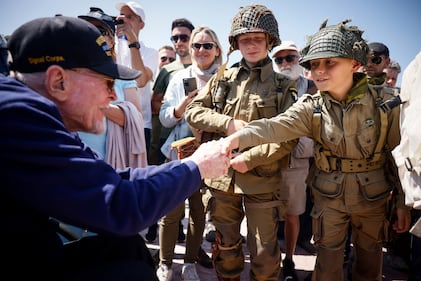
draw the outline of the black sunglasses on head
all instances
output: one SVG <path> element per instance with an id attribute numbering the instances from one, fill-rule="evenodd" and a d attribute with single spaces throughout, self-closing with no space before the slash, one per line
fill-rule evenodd
<path id="1" fill-rule="evenodd" d="M 102 36 L 111 36 L 107 30 L 99 26 L 96 26 L 97 28 L 100 32 Z"/>
<path id="2" fill-rule="evenodd" d="M 211 42 L 207 43 L 194 43 L 190 46 L 193 48 L 197 50 L 200 50 L 202 46 L 205 50 L 211 50 L 215 44 Z"/>
<path id="3" fill-rule="evenodd" d="M 171 36 L 170 40 L 171 38 L 171 42 L 172 41 L 176 43 L 179 41 L 177 40 L 180 40 L 185 43 L 186 42 L 189 40 L 189 36 L 185 34 L 180 34 L 182 35 L 177 35 Z"/>
<path id="4" fill-rule="evenodd" d="M 382 57 L 378 56 L 374 56 L 370 58 L 371 63 L 378 65 L 382 63 Z"/>
<path id="5" fill-rule="evenodd" d="M 175 61 L 175 58 L 171 57 L 163 56 L 164 57 L 160 57 L 161 62 L 164 62 L 168 60 L 171 62 Z"/>
<path id="6" fill-rule="evenodd" d="M 282 64 L 283 60 L 285 59 L 287 63 L 293 62 L 296 57 L 296 55 L 288 55 L 284 57 L 276 57 L 274 60 L 276 64 Z"/>

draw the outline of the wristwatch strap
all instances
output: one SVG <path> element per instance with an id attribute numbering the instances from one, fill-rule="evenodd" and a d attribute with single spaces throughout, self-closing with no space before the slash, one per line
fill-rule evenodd
<path id="1" fill-rule="evenodd" d="M 133 48 L 140 49 L 140 43 L 138 42 L 134 42 L 128 45 L 129 48 Z"/>

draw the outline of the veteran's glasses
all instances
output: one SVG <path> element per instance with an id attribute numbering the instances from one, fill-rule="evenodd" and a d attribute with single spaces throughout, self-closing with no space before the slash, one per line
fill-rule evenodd
<path id="1" fill-rule="evenodd" d="M 206 50 L 211 50 L 214 46 L 215 44 L 213 42 L 210 42 L 206 43 L 194 43 L 190 46 L 193 48 L 197 50 L 199 50 L 203 47 Z"/>
<path id="2" fill-rule="evenodd" d="M 114 91 L 114 89 L 115 79 L 109 77 L 103 76 L 100 74 L 80 69 L 77 69 L 73 68 L 68 70 L 75 72 L 79 74 L 88 76 L 105 80 L 107 82 L 107 86 L 108 90 L 113 91 Z"/>
<path id="3" fill-rule="evenodd" d="M 185 43 L 186 42 L 189 40 L 189 36 L 185 34 L 180 34 L 182 35 L 177 35 L 171 36 L 170 40 L 171 38 L 171 42 L 172 40 L 175 44 L 176 43 L 180 40 Z"/>
<path id="4" fill-rule="evenodd" d="M 289 63 L 293 62 L 297 56 L 295 55 L 288 55 L 284 57 L 277 57 L 274 59 L 275 63 L 279 65 L 283 63 L 283 59 L 284 60 Z"/>

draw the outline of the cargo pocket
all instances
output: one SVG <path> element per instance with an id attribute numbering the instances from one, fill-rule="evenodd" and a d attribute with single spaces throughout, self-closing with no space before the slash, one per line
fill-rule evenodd
<path id="1" fill-rule="evenodd" d="M 374 201 L 385 198 L 385 197 L 389 196 L 390 192 L 391 192 L 392 188 L 386 180 L 382 170 L 373 171 L 360 173 L 356 174 L 359 185 L 360 191 L 365 199 L 369 201 Z"/>
<path id="2" fill-rule="evenodd" d="M 323 196 L 326 197 L 332 198 L 336 197 L 342 193 L 343 189 L 342 181 L 343 183 L 344 174 L 340 173 L 326 173 L 319 170 L 315 174 L 313 179 L 312 184 L 313 191 L 317 192 Z"/>

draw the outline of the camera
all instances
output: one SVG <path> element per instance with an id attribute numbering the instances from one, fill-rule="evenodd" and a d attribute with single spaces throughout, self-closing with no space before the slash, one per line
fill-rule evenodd
<path id="1" fill-rule="evenodd" d="M 197 89 L 197 87 L 196 78 L 192 77 L 188 78 L 183 78 L 183 84 L 185 92 L 185 95 L 189 95 L 187 94 Z"/>
<path id="2" fill-rule="evenodd" d="M 114 22 L 115 25 L 124 24 L 124 21 L 121 19 L 115 19 Z"/>

